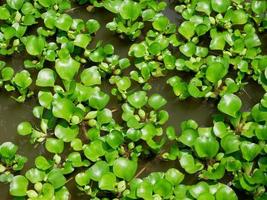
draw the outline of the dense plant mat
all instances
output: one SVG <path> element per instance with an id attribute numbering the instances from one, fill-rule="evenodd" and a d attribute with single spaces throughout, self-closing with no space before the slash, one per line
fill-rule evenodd
<path id="1" fill-rule="evenodd" d="M 267 57 L 264 53 L 262 35 L 266 34 L 267 24 L 267 0 L 182 0 L 171 2 L 148 0 L 135 1 L 131 0 L 78 0 L 74 2 L 67 0 L 7 0 L 0 3 L 0 80 L 1 94 L 5 91 L 18 103 L 24 103 L 31 98 L 39 99 L 32 111 L 37 123 L 24 121 L 17 125 L 17 134 L 27 138 L 33 149 L 37 145 L 42 145 L 46 152 L 36 157 L 30 168 L 23 167 L 27 161 L 27 155 L 21 155 L 17 145 L 7 141 L 0 145 L 0 181 L 9 185 L 9 193 L 15 199 L 46 200 L 57 200 L 74 199 L 74 193 L 68 186 L 68 181 L 74 181 L 81 194 L 88 199 L 155 199 L 204 200 L 267 199 L 266 187 L 267 183 L 267 92 L 260 101 L 248 110 L 243 109 L 243 103 L 239 95 L 246 85 L 252 81 L 257 83 L 259 89 L 267 91 Z M 183 102 L 192 99 L 204 99 L 215 103 L 217 110 L 216 115 L 212 115 L 212 126 L 202 127 L 192 118 L 174 126 L 165 125 L 172 116 L 163 108 L 168 104 L 168 100 L 158 93 L 152 92 L 152 80 L 164 79 L 178 99 Z M 127 57 L 121 57 L 114 52 L 121 52 L 103 38 L 95 40 L 101 27 L 107 32 L 113 32 L 119 39 L 127 41 L 130 45 Z M 73 17 L 68 13 L 77 8 L 83 7 L 93 16 L 96 12 L 111 13 L 110 21 L 103 25 L 94 18 L 87 20 Z M 177 163 L 175 167 L 143 175 L 147 163 L 154 159 Z M 6 63 L 3 59 L 16 54 L 24 56 L 23 70 L 18 70 Z M 165 15 L 167 6 L 169 11 L 177 12 L 182 20 L 181 24 L 171 20 Z M 195 177 L 195 181 L 190 184 L 189 177 Z"/>

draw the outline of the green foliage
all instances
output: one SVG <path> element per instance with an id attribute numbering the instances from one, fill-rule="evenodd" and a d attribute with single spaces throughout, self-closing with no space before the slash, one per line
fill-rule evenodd
<path id="1" fill-rule="evenodd" d="M 136 1 L 130 0 L 107 0 L 103 1 L 87 0 L 76 0 L 82 7 L 71 7 L 77 3 L 67 0 L 5 0 L 0 5 L 0 57 L 8 62 L 0 61 L 0 88 L 3 94 L 8 93 L 18 102 L 22 103 L 30 98 L 36 98 L 33 115 L 37 120 L 25 121 L 18 124 L 19 145 L 24 145 L 26 141 L 33 144 L 32 148 L 39 146 L 42 151 L 26 169 L 22 170 L 27 158 L 18 154 L 18 146 L 10 142 L 5 142 L 0 145 L 0 182 L 9 183 L 9 193 L 16 199 L 63 199 L 73 198 L 72 191 L 68 191 L 70 180 L 89 199 L 161 199 L 236 200 L 239 193 L 248 195 L 250 199 L 266 199 L 266 180 L 267 162 L 266 158 L 267 106 L 267 93 L 257 102 L 250 100 L 254 104 L 251 109 L 244 101 L 244 94 L 246 82 L 253 80 L 266 92 L 267 86 L 267 61 L 264 36 L 267 28 L 266 14 L 267 2 L 262 0 L 245 1 L 239 0 L 199 0 L 172 2 L 149 0 Z M 204 100 L 215 105 L 216 113 L 210 121 L 209 126 L 201 127 L 192 119 L 182 122 L 179 130 L 170 119 L 168 103 L 177 104 L 177 100 L 184 101 Z M 119 56 L 117 46 L 120 40 L 125 40 L 129 49 L 124 59 Z M 80 9 L 90 12 L 88 21 L 84 21 L 79 13 Z M 18 68 L 13 66 L 13 59 L 20 55 L 23 61 Z M 154 87 L 159 78 L 167 82 L 167 86 Z M 174 6 L 178 16 L 173 19 L 168 17 Z M 109 31 L 116 33 L 110 41 L 106 38 Z M 92 18 L 100 12 L 100 21 Z M 177 98 L 168 93 L 170 88 Z M 161 170 L 161 165 L 167 166 L 166 170 Z M 28 140 L 21 140 L 22 135 Z"/>

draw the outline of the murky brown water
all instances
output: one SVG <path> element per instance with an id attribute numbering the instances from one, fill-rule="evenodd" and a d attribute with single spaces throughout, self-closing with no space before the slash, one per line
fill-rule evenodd
<path id="1" fill-rule="evenodd" d="M 44 150 L 42 146 L 34 149 L 26 137 L 17 136 L 16 129 L 19 122 L 28 120 L 34 122 L 34 118 L 32 114 L 32 109 L 35 104 L 36 106 L 36 100 L 32 99 L 23 104 L 20 104 L 11 99 L 1 88 L 0 91 L 0 143 L 7 141 L 11 141 L 19 146 L 19 153 L 30 158 L 26 166 L 26 168 L 33 166 L 33 159 L 39 154 L 44 154 Z M 149 93 L 159 93 L 167 99 L 168 103 L 165 108 L 169 112 L 170 118 L 167 125 L 174 125 L 178 133 L 181 122 L 188 119 L 193 119 L 197 121 L 200 126 L 207 126 L 211 125 L 212 119 L 212 115 L 217 112 L 216 109 L 216 102 L 203 100 L 189 99 L 185 101 L 179 101 L 177 97 L 173 94 L 171 87 L 166 84 L 168 77 L 154 79 L 150 82 L 153 87 Z M 81 18 L 87 20 L 91 18 L 98 20 L 101 24 L 101 28 L 98 32 L 92 44 L 93 45 L 99 40 L 103 40 L 107 43 L 112 43 L 115 47 L 115 52 L 122 57 L 126 57 L 131 43 L 130 41 L 119 38 L 116 34 L 112 33 L 105 28 L 106 23 L 112 20 L 112 14 L 108 13 L 102 9 L 98 9 L 92 13 L 88 13 L 84 7 L 80 7 L 67 13 L 76 18 Z M 256 104 L 263 94 L 263 91 L 260 86 L 251 81 L 239 95 L 243 102 L 242 110 L 249 110 L 252 106 Z M 155 159 L 149 162 L 144 171 L 140 176 L 144 176 L 154 171 L 165 171 L 171 167 L 179 167 L 178 162 L 167 162 Z M 15 55 L 0 59 L 5 60 L 8 64 L 12 66 L 17 70 L 22 69 L 24 59 L 21 55 L 15 54 Z M 69 181 L 68 186 L 72 194 L 72 199 L 89 199 L 84 196 L 80 196 L 80 192 L 76 189 L 74 181 Z M 181 21 L 181 18 L 175 13 L 173 9 L 168 8 L 164 13 L 174 23 L 178 25 Z M 7 185 L 0 184 L 1 189 L 0 198 L 2 200 L 10 199 Z M 195 177 L 188 177 L 187 183 L 194 182 Z M 118 103 L 111 102 L 110 106 L 113 107 Z M 267 39 L 266 35 L 263 35 L 264 41 Z M 142 166 L 146 165 L 143 161 Z"/>

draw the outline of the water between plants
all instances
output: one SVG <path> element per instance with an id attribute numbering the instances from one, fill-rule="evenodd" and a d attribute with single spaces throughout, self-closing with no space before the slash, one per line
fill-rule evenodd
<path id="1" fill-rule="evenodd" d="M 28 138 L 17 135 L 16 127 L 22 121 L 26 121 L 28 120 L 36 123 L 32 113 L 32 109 L 37 103 L 37 99 L 33 98 L 22 104 L 17 103 L 12 99 L 1 89 L 0 94 L 0 143 L 8 141 L 13 142 L 19 146 L 19 153 L 22 155 L 26 155 L 29 159 L 24 170 L 32 166 L 36 155 L 45 154 L 44 147 L 40 145 L 36 147 L 29 143 Z M 203 100 L 189 99 L 185 101 L 180 101 L 175 96 L 170 86 L 166 84 L 167 79 L 174 73 L 162 78 L 152 79 L 150 83 L 153 87 L 150 93 L 154 93 L 157 92 L 167 99 L 168 103 L 165 107 L 171 117 L 166 125 L 173 125 L 179 134 L 179 126 L 182 121 L 189 119 L 194 119 L 202 126 L 207 126 L 211 125 L 212 119 L 212 115 L 216 113 L 216 102 Z M 99 21 L 102 25 L 95 38 L 94 41 L 103 40 L 114 45 L 116 53 L 122 57 L 126 57 L 129 48 L 131 44 L 129 40 L 122 39 L 105 28 L 105 24 L 112 19 L 112 15 L 101 9 L 96 10 L 94 13 L 88 13 L 85 7 L 77 6 L 76 8 L 72 9 L 67 13 L 73 16 L 71 17 L 80 18 L 86 20 L 93 18 Z M 263 94 L 262 88 L 254 82 L 248 79 L 248 85 L 239 93 L 239 97 L 242 99 L 243 105 L 242 110 L 248 110 L 259 101 Z M 142 160 L 139 166 L 142 171 L 141 177 L 145 176 L 151 172 L 156 171 L 165 171 L 172 166 L 180 169 L 178 162 L 167 162 L 156 159 L 151 160 Z M 24 57 L 20 55 L 16 54 L 10 57 L 0 58 L 5 61 L 11 66 L 18 70 L 22 69 Z M 169 6 L 164 13 L 174 23 L 178 24 L 181 22 L 181 18 Z M 72 199 L 87 199 L 84 197 L 80 196 L 74 182 L 71 179 L 68 184 L 68 187 L 72 195 Z M 0 184 L 1 191 L 0 194 L 0 199 L 5 200 L 11 199 L 8 190 L 8 185 Z M 197 181 L 197 177 L 191 176 L 187 176 L 185 183 L 192 184 Z M 112 108 L 120 107 L 114 97 L 109 106 Z M 261 37 L 263 45 L 267 45 L 267 33 Z M 102 89 L 108 92 L 110 88 L 109 84 L 104 84 Z M 119 120 L 120 115 L 115 113 L 115 117 Z M 262 48 L 266 50 L 267 46 Z"/>

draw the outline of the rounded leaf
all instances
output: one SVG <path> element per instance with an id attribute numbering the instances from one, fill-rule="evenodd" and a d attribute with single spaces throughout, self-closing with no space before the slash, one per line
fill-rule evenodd
<path id="1" fill-rule="evenodd" d="M 132 160 L 126 159 L 128 158 L 121 158 L 123 157 L 116 159 L 113 164 L 113 171 L 116 176 L 123 179 L 127 181 L 130 181 L 134 176 L 136 172 L 137 168 L 137 162 Z"/>
<path id="2" fill-rule="evenodd" d="M 148 102 L 149 106 L 153 108 L 155 110 L 157 110 L 163 106 L 167 103 L 166 99 L 164 98 L 159 94 L 154 94 L 150 96 L 148 100 Z"/>
<path id="3" fill-rule="evenodd" d="M 17 131 L 19 135 L 28 135 L 32 133 L 32 125 L 28 122 L 21 122 L 17 127 Z"/>
<path id="4" fill-rule="evenodd" d="M 10 184 L 10 188 L 9 191 L 12 196 L 21 197 L 26 196 L 28 187 L 28 181 L 25 177 L 21 175 L 18 175 L 14 177 L 13 178 Z"/>
<path id="5" fill-rule="evenodd" d="M 54 71 L 53 70 L 48 68 L 45 68 L 41 70 L 38 73 L 37 79 L 36 81 L 36 85 L 42 87 L 53 87 L 55 83 L 56 76 Z"/>
<path id="6" fill-rule="evenodd" d="M 44 38 L 40 36 L 36 37 L 38 36 L 30 36 L 26 38 L 26 44 L 25 44 L 27 52 L 31 55 L 35 56 L 40 55 L 41 55 L 42 52 L 45 46 L 46 42 Z"/>
<path id="7" fill-rule="evenodd" d="M 138 109 L 139 109 L 144 106 L 147 102 L 148 97 L 147 96 L 145 91 L 138 91 L 132 94 L 127 97 L 127 101 L 134 107 Z"/>
<path id="8" fill-rule="evenodd" d="M 217 140 L 213 137 L 211 137 L 201 136 L 196 139 L 194 146 L 197 153 L 199 157 L 203 158 L 204 157 L 212 158 L 213 157 L 218 153 L 219 149 L 219 144 Z"/>
<path id="9" fill-rule="evenodd" d="M 237 117 L 236 116 L 240 109 L 242 105 L 242 103 L 238 96 L 237 96 L 233 94 L 225 94 L 221 99 L 218 105 L 217 106 L 219 110 L 220 111 L 224 113 L 233 117 Z"/>
<path id="10" fill-rule="evenodd" d="M 45 146 L 48 152 L 49 151 L 51 153 L 59 154 L 63 152 L 64 148 L 64 142 L 62 140 L 53 138 L 48 138 L 45 143 Z"/>
<path id="11" fill-rule="evenodd" d="M 124 19 L 133 21 L 137 19 L 141 13 L 141 9 L 139 4 L 135 2 L 134 2 L 131 0 L 126 0 L 125 2 L 124 0 L 120 8 L 120 14 L 122 17 Z"/>

